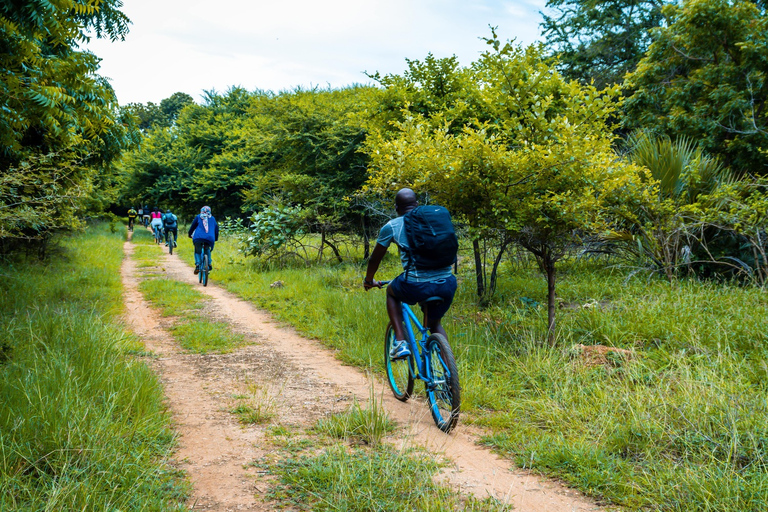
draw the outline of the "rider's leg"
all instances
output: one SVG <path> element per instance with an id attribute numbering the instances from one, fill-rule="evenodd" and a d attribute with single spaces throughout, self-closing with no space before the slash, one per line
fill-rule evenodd
<path id="1" fill-rule="evenodd" d="M 202 257 L 202 245 L 203 245 L 201 241 L 193 241 L 194 247 L 194 253 L 195 265 L 198 269 L 199 268 L 201 263 Z"/>
<path id="2" fill-rule="evenodd" d="M 403 324 L 403 320 L 402 304 L 393 294 L 392 288 L 387 288 L 387 312 L 395 332 L 396 340 L 406 340 L 405 331 Z"/>

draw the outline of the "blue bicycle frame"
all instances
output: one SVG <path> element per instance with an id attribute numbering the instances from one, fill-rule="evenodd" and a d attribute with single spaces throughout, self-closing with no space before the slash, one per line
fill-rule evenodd
<path id="1" fill-rule="evenodd" d="M 433 384 L 433 380 L 427 359 L 424 355 L 427 353 L 426 344 L 429 334 L 429 330 L 421 324 L 412 309 L 406 303 L 402 303 L 402 307 L 404 324 L 406 330 L 409 349 L 414 357 L 408 359 L 411 367 L 411 372 L 414 378 L 417 378 L 425 382 L 428 386 Z M 413 327 L 414 323 L 420 335 L 420 339 L 417 340 Z"/>

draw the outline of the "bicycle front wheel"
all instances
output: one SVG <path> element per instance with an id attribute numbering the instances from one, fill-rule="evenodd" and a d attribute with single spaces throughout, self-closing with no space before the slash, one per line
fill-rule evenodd
<path id="1" fill-rule="evenodd" d="M 438 428 L 447 433 L 455 427 L 458 421 L 460 410 L 460 388 L 457 368 L 454 356 L 447 340 L 440 334 L 434 333 L 427 339 L 427 363 L 430 367 L 432 384 L 427 384 L 427 397 L 431 413 Z"/>
<path id="2" fill-rule="evenodd" d="M 388 381 L 395 397 L 399 400 L 405 402 L 412 396 L 414 385 L 414 379 L 411 370 L 410 363 L 412 356 L 406 358 L 394 360 L 390 359 L 390 352 L 396 340 L 395 332 L 391 323 L 387 327 L 385 338 L 384 349 L 385 364 Z"/>

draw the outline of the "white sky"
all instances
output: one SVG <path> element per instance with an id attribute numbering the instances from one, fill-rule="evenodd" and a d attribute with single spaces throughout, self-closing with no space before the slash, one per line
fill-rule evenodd
<path id="1" fill-rule="evenodd" d="M 470 63 L 489 47 L 479 38 L 491 36 L 489 25 L 496 27 L 500 40 L 514 39 L 525 46 L 539 39 L 539 25 L 545 0 L 160 0 L 124 0 L 123 12 L 131 19 L 132 25 L 125 41 L 94 40 L 87 47 L 102 59 L 100 74 L 110 79 L 120 104 L 158 102 L 176 92 L 185 92 L 199 102 L 205 89 L 224 92 L 233 85 L 252 91 L 257 89 L 279 91 L 313 86 L 338 88 L 357 83 L 370 83 L 364 71 L 400 74 L 406 69 L 405 59 L 421 60 L 430 52 L 437 57 L 457 56 L 463 66 Z"/>

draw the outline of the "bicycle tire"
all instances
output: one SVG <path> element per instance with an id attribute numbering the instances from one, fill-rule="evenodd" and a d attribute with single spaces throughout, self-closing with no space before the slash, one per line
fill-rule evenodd
<path id="1" fill-rule="evenodd" d="M 175 243 L 175 238 L 173 234 L 174 233 L 169 233 L 168 238 L 169 254 L 171 255 L 173 254 L 173 250 Z"/>
<path id="2" fill-rule="evenodd" d="M 460 387 L 457 367 L 454 356 L 446 338 L 440 334 L 435 333 L 428 337 L 426 359 L 431 371 L 432 385 L 427 387 L 427 398 L 432 416 L 436 424 L 443 432 L 448 433 L 455 427 L 459 419 L 460 407 Z"/>
<path id="3" fill-rule="evenodd" d="M 407 358 L 392 361 L 390 357 L 390 352 L 395 339 L 394 329 L 390 321 L 387 327 L 385 336 L 384 349 L 385 366 L 389 385 L 395 397 L 399 400 L 405 402 L 412 396 L 414 387 L 414 378 L 411 370 L 413 354 Z"/>
<path id="4" fill-rule="evenodd" d="M 208 275 L 209 263 L 208 256 L 206 252 L 204 247 L 203 250 L 199 275 L 200 277 L 200 282 L 204 285 L 202 286 L 207 286 L 208 282 Z"/>

